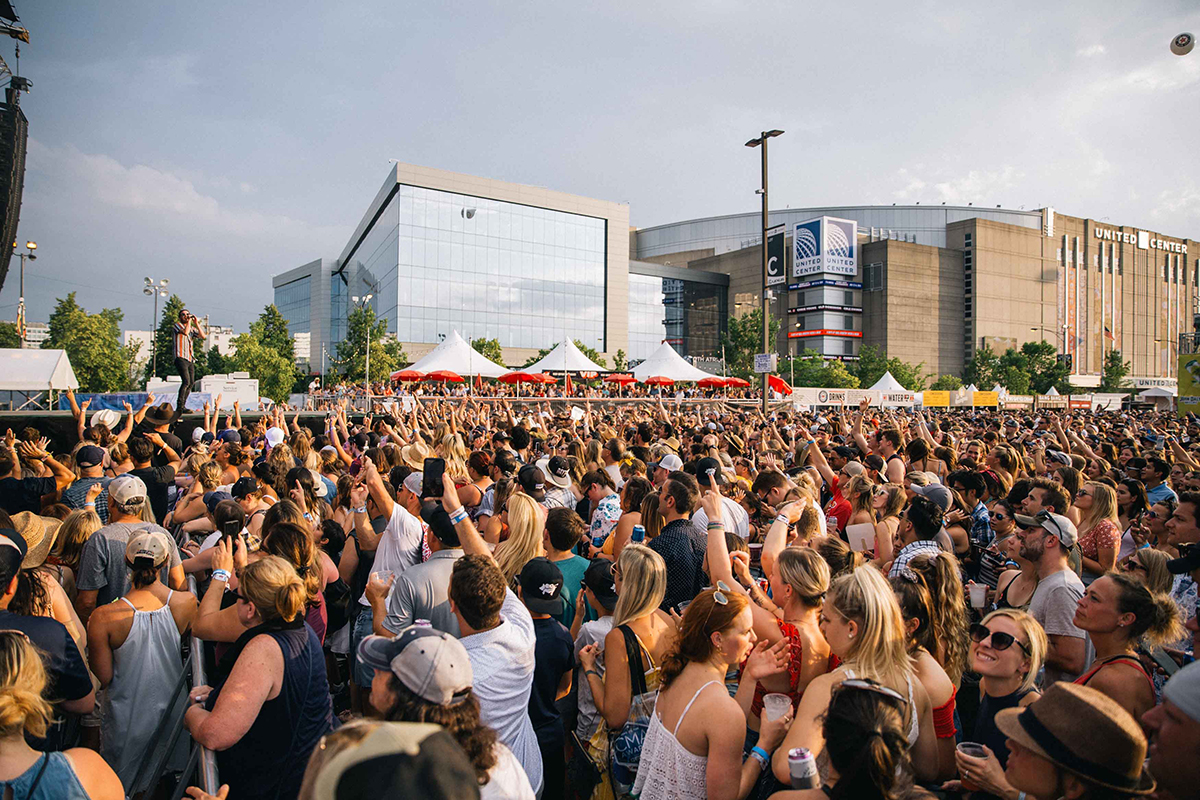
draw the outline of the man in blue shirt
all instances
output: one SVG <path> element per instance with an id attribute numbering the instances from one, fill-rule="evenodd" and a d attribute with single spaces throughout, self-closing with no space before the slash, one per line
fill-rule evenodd
<path id="1" fill-rule="evenodd" d="M 1146 465 L 1141 474 L 1142 481 L 1145 485 L 1147 498 L 1150 505 L 1156 504 L 1168 499 L 1178 503 L 1178 496 L 1165 481 L 1170 473 L 1170 465 L 1163 459 L 1159 457 L 1151 457 L 1146 460 Z"/>

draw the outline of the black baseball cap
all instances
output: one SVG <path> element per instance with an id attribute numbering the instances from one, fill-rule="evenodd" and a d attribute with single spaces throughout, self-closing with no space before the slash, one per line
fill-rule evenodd
<path id="1" fill-rule="evenodd" d="M 441 543 L 449 547 L 457 548 L 461 546 L 458 534 L 440 500 L 427 499 L 422 502 L 420 513 L 421 518 L 429 527 L 431 531 Z"/>
<path id="2" fill-rule="evenodd" d="M 563 575 L 557 566 L 546 557 L 538 557 L 527 562 L 518 577 L 524 603 L 531 613 L 558 615 L 563 612 Z"/>
<path id="3" fill-rule="evenodd" d="M 709 487 L 709 472 L 713 472 L 713 477 L 717 485 L 721 485 L 725 482 L 722 472 L 722 465 L 717 459 L 709 457 L 698 460 L 696 473 L 697 481 L 701 487 Z"/>
<path id="4" fill-rule="evenodd" d="M 75 460 L 77 465 L 82 468 L 90 468 L 103 464 L 106 453 L 104 449 L 100 447 L 92 445 L 86 445 L 76 450 Z"/>
<path id="5" fill-rule="evenodd" d="M 240 500 L 257 491 L 259 487 L 257 480 L 252 476 L 243 476 L 236 481 L 232 486 L 230 492 L 233 499 Z"/>
<path id="6" fill-rule="evenodd" d="M 534 465 L 524 465 L 519 469 L 517 479 L 524 493 L 540 503 L 545 499 L 545 476 L 541 469 Z"/>
<path id="7" fill-rule="evenodd" d="M 614 609 L 618 598 L 613 575 L 614 562 L 604 558 L 597 558 L 592 560 L 584 574 L 583 582 L 606 609 Z"/>
<path id="8" fill-rule="evenodd" d="M 1180 557 L 1175 559 L 1169 560 L 1166 565 L 1169 572 L 1176 574 L 1190 573 L 1200 568 L 1200 544 L 1195 544 L 1188 546 L 1179 546 Z"/>

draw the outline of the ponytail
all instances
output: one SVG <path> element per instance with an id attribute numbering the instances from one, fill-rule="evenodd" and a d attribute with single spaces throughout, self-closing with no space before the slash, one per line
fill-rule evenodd
<path id="1" fill-rule="evenodd" d="M 830 793 L 830 800 L 857 800 L 861 798 L 882 798 L 896 800 L 907 796 L 912 786 L 909 746 L 906 736 L 900 707 L 877 692 L 835 688 L 823 725 L 826 747 L 831 763 L 841 777 Z"/>
<path id="2" fill-rule="evenodd" d="M 13 630 L 1 630 L 0 635 L 0 736 L 7 737 L 23 731 L 40 738 L 45 736 L 52 711 L 50 704 L 42 697 L 47 681 L 45 668 L 38 652 L 23 633 Z"/>
<path id="3" fill-rule="evenodd" d="M 268 555 L 243 567 L 239 576 L 243 596 L 254 605 L 264 623 L 280 619 L 286 622 L 291 622 L 304 611 L 307 601 L 307 592 L 294 567 L 287 561 L 275 555 Z"/>

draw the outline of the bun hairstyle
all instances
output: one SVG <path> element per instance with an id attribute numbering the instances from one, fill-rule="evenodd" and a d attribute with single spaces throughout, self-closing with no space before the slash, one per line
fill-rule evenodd
<path id="1" fill-rule="evenodd" d="M 860 689 L 835 689 L 823 720 L 824 745 L 832 764 L 841 777 L 830 793 L 830 800 L 854 800 L 877 797 L 895 800 L 906 796 L 912 785 L 909 751 L 900 704 L 879 692 Z"/>
<path id="2" fill-rule="evenodd" d="M 750 601 L 745 594 L 732 592 L 720 592 L 727 602 L 719 603 L 715 600 L 716 588 L 700 593 L 687 607 L 682 619 L 674 645 L 662 660 L 660 667 L 661 689 L 666 689 L 674 679 L 678 677 L 688 663 L 707 661 L 716 649 L 712 641 L 712 633 L 728 630 Z"/>
<path id="3" fill-rule="evenodd" d="M 307 600 L 306 588 L 292 565 L 282 558 L 274 555 L 268 555 L 252 562 L 242 569 L 239 575 L 241 594 L 254 605 L 263 622 L 281 620 L 291 622 L 303 613 Z"/>
<path id="4" fill-rule="evenodd" d="M 1124 573 L 1109 572 L 1105 576 L 1113 581 L 1118 590 L 1117 604 L 1119 613 L 1135 615 L 1135 621 L 1125 629 L 1130 641 L 1136 642 L 1141 641 L 1152 646 L 1181 639 L 1183 633 L 1178 606 L 1169 595 L 1159 592 L 1152 592 L 1139 580 Z"/>
<path id="5" fill-rule="evenodd" d="M 280 523 L 273 526 L 262 542 L 261 547 L 262 552 L 279 557 L 290 563 L 304 584 L 309 605 L 317 603 L 322 590 L 323 570 L 318 551 L 311 534 L 305 529 L 291 523 Z"/>
<path id="6" fill-rule="evenodd" d="M 11 630 L 0 630 L 0 736 L 8 737 L 23 731 L 40 738 L 45 736 L 52 713 L 52 708 L 42 695 L 47 683 L 45 668 L 38 652 L 22 632 Z"/>
<path id="7" fill-rule="evenodd" d="M 814 548 L 829 567 L 831 578 L 835 579 L 859 568 L 865 563 L 861 553 L 852 550 L 848 544 L 838 536 L 826 536 L 814 542 Z"/>
<path id="8" fill-rule="evenodd" d="M 786 547 L 780 553 L 776 562 L 781 578 L 792 589 L 793 595 L 800 604 L 808 608 L 817 608 L 823 603 L 830 584 L 831 574 L 829 566 L 817 551 L 808 547 Z"/>

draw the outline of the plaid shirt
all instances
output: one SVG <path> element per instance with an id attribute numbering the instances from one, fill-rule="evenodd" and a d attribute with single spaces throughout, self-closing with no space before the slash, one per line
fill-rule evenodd
<path id="1" fill-rule="evenodd" d="M 940 549 L 935 540 L 918 539 L 902 548 L 896 555 L 889 573 L 889 577 L 895 577 L 908 570 L 908 564 L 912 559 L 924 553 L 938 553 Z"/>
<path id="2" fill-rule="evenodd" d="M 990 514 L 982 502 L 978 502 L 976 506 L 971 513 L 971 525 L 969 536 L 971 543 L 981 549 L 985 548 L 992 542 L 994 535 L 990 525 Z"/>

